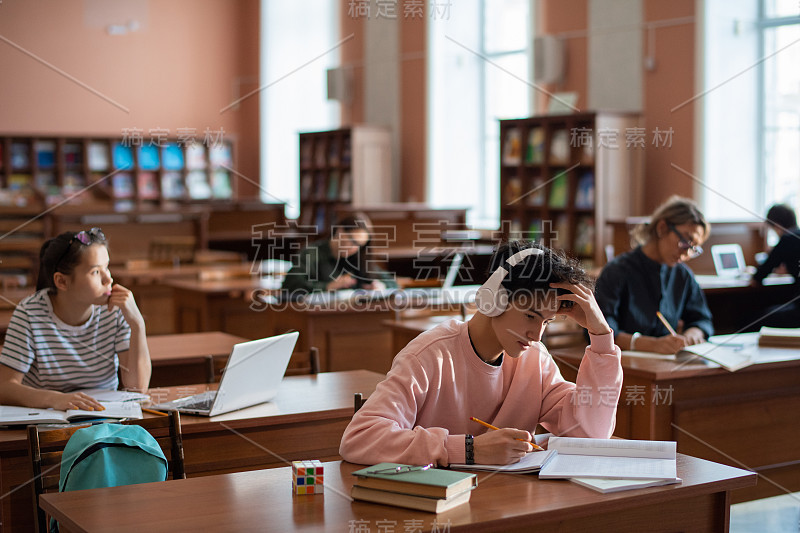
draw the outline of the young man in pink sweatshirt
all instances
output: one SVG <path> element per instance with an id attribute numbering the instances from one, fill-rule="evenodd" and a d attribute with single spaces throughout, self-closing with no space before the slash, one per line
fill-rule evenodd
<path id="1" fill-rule="evenodd" d="M 421 465 L 431 463 L 443 466 L 453 463 L 506 464 L 515 462 L 533 449 L 529 442 L 538 423 L 555 435 L 601 438 L 609 438 L 613 432 L 622 379 L 619 348 L 614 345 L 613 333 L 594 299 L 591 281 L 575 260 L 533 243 L 510 242 L 499 247 L 492 261 L 493 274 L 476 294 L 477 313 L 466 323 L 453 319 L 418 336 L 395 357 L 391 370 L 347 426 L 339 450 L 346 461 L 363 464 L 389 462 Z M 574 383 L 565 381 L 549 353 L 540 341 L 545 328 L 557 315 L 566 315 L 588 330 L 590 340 Z M 469 418 L 478 418 L 502 429 L 489 431 Z"/>

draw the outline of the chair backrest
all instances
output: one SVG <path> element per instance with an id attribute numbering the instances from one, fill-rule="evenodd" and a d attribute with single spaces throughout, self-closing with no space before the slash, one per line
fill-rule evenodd
<path id="1" fill-rule="evenodd" d="M 311 347 L 308 352 L 300 351 L 294 352 L 292 355 L 284 375 L 288 376 L 295 375 L 314 375 L 319 373 L 320 367 L 319 350 L 315 347 Z"/>
<path id="2" fill-rule="evenodd" d="M 354 415 L 360 409 L 367 400 L 363 397 L 362 393 L 355 393 L 354 396 Z"/>
<path id="3" fill-rule="evenodd" d="M 37 532 L 42 533 L 48 531 L 46 514 L 39 506 L 39 495 L 49 492 L 59 491 L 60 471 L 64 447 L 75 432 L 89 425 L 83 425 L 52 429 L 41 429 L 37 426 L 31 425 L 27 427 L 28 444 L 33 476 L 33 498 L 34 518 Z M 170 476 L 174 479 L 184 479 L 185 473 L 180 417 L 178 411 L 171 411 L 168 416 L 128 421 L 122 423 L 139 425 L 151 433 L 161 447 L 170 467 Z"/>

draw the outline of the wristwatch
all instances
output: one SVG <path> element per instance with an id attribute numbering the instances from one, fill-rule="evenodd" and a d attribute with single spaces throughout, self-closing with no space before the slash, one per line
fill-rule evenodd
<path id="1" fill-rule="evenodd" d="M 635 344 L 637 340 L 642 335 L 638 332 L 636 332 L 631 335 L 630 344 L 630 349 L 631 351 L 635 350 Z"/>
<path id="2" fill-rule="evenodd" d="M 469 465 L 474 464 L 474 436 L 469 434 L 465 435 L 465 463 Z"/>

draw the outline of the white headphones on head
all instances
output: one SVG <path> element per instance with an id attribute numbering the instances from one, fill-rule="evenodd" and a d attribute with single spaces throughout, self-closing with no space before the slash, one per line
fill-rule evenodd
<path id="1" fill-rule="evenodd" d="M 526 248 L 510 256 L 505 262 L 509 265 L 508 269 L 501 266 L 496 269 L 482 286 L 477 289 L 475 296 L 475 303 L 479 312 L 489 317 L 495 317 L 500 315 L 507 309 L 509 297 L 508 292 L 501 284 L 504 279 L 508 274 L 509 270 L 528 257 L 534 255 L 541 255 L 545 252 L 539 248 Z"/>

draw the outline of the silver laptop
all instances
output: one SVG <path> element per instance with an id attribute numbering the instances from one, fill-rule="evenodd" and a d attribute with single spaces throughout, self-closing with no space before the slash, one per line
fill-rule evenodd
<path id="1" fill-rule="evenodd" d="M 233 348 L 225 368 L 217 391 L 209 391 L 169 402 L 159 404 L 155 407 L 159 409 L 175 409 L 182 413 L 203 416 L 214 416 L 245 408 L 272 400 L 276 395 L 299 335 L 298 331 L 281 335 L 237 344 Z"/>

